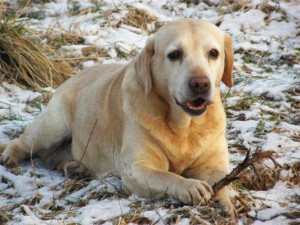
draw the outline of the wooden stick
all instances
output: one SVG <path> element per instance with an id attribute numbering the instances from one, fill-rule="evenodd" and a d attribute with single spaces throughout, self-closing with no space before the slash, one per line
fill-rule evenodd
<path id="1" fill-rule="evenodd" d="M 262 152 L 257 150 L 256 151 L 256 152 L 251 155 L 250 154 L 250 150 L 247 150 L 246 156 L 244 160 L 240 163 L 228 174 L 222 179 L 218 182 L 214 184 L 212 188 L 213 188 L 214 192 L 216 193 L 225 186 L 230 184 L 232 181 L 237 180 L 239 179 L 238 175 L 245 169 L 249 166 L 256 162 L 259 162 L 260 160 L 268 158 L 272 160 L 273 163 L 277 166 L 279 165 L 272 156 L 273 152 L 271 151 Z M 274 161 L 276 162 L 277 163 L 274 163 Z"/>

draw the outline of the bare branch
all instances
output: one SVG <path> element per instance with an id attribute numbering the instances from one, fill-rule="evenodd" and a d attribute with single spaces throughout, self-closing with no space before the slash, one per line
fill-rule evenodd
<path id="1" fill-rule="evenodd" d="M 214 192 L 216 193 L 225 186 L 230 184 L 233 181 L 239 179 L 238 175 L 246 168 L 254 163 L 261 161 L 263 159 L 267 159 L 265 158 L 271 159 L 275 166 L 280 166 L 274 159 L 272 156 L 273 152 L 271 151 L 262 152 L 258 150 L 256 150 L 256 152 L 251 155 L 250 154 L 250 150 L 248 150 L 246 154 L 246 156 L 244 160 L 240 163 L 228 174 L 222 179 L 218 182 L 214 184 L 212 188 L 213 188 Z"/>

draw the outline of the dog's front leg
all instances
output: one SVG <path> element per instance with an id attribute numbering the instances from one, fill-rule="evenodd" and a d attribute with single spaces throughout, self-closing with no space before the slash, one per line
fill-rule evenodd
<path id="1" fill-rule="evenodd" d="M 213 143 L 210 145 L 209 152 L 211 154 L 207 154 L 205 158 L 203 157 L 196 160 L 192 166 L 183 173 L 184 177 L 201 180 L 206 182 L 210 185 L 213 186 L 216 182 L 220 181 L 224 177 L 225 177 L 229 170 L 229 156 L 227 143 L 225 135 L 220 135 L 218 139 L 215 139 Z M 228 186 L 225 186 L 215 194 L 214 198 L 225 213 L 232 218 L 236 218 L 236 211 L 233 205 L 230 200 Z"/>
<path id="2" fill-rule="evenodd" d="M 213 192 L 211 187 L 206 182 L 194 179 L 187 179 L 181 176 L 168 171 L 168 162 L 165 161 L 156 154 L 145 154 L 145 151 L 140 151 L 139 154 L 123 154 L 122 169 L 121 177 L 123 190 L 129 194 L 136 194 L 145 197 L 156 198 L 160 198 L 167 195 L 187 204 L 198 204 L 207 200 L 210 199 Z"/>
<path id="3" fill-rule="evenodd" d="M 229 197 L 229 193 L 228 186 L 225 186 L 215 194 L 214 198 L 218 204 L 222 209 L 228 217 L 235 218 L 237 215 L 235 208 L 231 202 Z M 195 171 L 194 176 L 188 176 L 194 178 L 192 179 L 197 179 L 206 181 L 208 184 L 213 185 L 224 177 L 225 177 L 226 174 L 227 173 L 219 170 L 215 170 L 215 168 L 207 168 L 207 170 L 203 170 Z"/>

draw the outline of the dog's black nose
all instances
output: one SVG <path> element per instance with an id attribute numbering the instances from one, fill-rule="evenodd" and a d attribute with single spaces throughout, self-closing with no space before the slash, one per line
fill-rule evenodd
<path id="1" fill-rule="evenodd" d="M 191 90 L 197 93 L 202 94 L 206 93 L 210 88 L 211 86 L 210 80 L 205 76 L 201 77 L 195 77 L 191 78 L 190 82 L 190 86 Z"/>

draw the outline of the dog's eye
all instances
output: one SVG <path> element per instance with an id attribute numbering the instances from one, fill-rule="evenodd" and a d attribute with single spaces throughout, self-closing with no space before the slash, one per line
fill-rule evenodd
<path id="1" fill-rule="evenodd" d="M 181 58 L 181 52 L 177 50 L 174 51 L 168 54 L 168 58 L 172 61 L 174 61 Z"/>
<path id="2" fill-rule="evenodd" d="M 217 59 L 219 55 L 219 51 L 215 49 L 211 49 L 209 53 L 209 54 L 211 57 L 216 59 L 216 57 Z"/>

